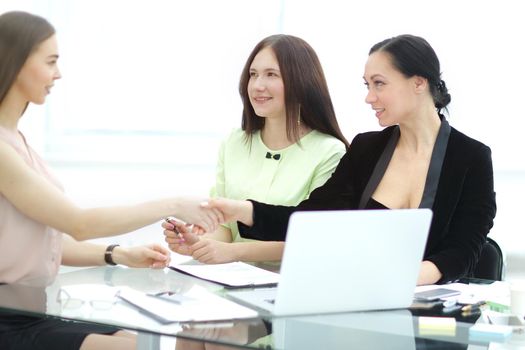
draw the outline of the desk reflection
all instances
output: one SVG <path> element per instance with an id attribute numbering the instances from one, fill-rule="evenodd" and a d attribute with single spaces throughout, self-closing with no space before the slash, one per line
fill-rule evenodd
<path id="1" fill-rule="evenodd" d="M 225 325 L 218 327 L 200 325 L 193 327 L 185 327 L 178 335 L 176 350 L 188 349 L 193 350 L 199 349 L 214 350 L 232 349 L 242 345 L 248 345 L 255 348 L 276 349 L 390 349 L 396 350 L 425 349 L 468 349 L 468 344 L 457 343 L 457 338 L 436 335 L 436 339 L 423 339 L 418 337 L 417 321 L 408 310 L 384 311 L 292 317 L 275 318 L 267 322 L 260 322 L 254 326 L 244 323 Z M 229 343 L 236 346 L 229 346 L 214 344 L 214 340 Z M 475 349 L 486 349 L 489 347 L 481 344 Z"/>
<path id="2" fill-rule="evenodd" d="M 208 325 L 204 324 L 183 326 L 183 330 L 177 334 L 176 350 L 195 350 L 199 349 L 214 350 L 236 349 L 240 346 L 251 344 L 256 347 L 253 343 L 262 338 L 268 335 L 268 325 L 261 320 L 256 320 L 251 322 L 228 323 L 213 325 Z M 232 346 L 218 344 L 215 342 L 228 343 L 232 344 Z"/>
<path id="3" fill-rule="evenodd" d="M 273 320 L 273 328 L 274 348 L 279 349 L 394 349 L 406 350 L 415 349 L 414 328 L 411 314 L 406 310 L 389 311 L 311 316 L 277 319 Z"/>
<path id="4" fill-rule="evenodd" d="M 132 269 L 117 267 L 100 267 L 79 270 L 60 274 L 54 283 L 46 288 L 42 286 L 0 285 L 0 309 L 5 315 L 14 310 L 13 314 L 25 315 L 48 318 L 52 316 L 102 324 L 114 327 L 131 329 L 158 338 L 162 335 L 177 338 L 175 349 L 229 349 L 242 347 L 276 349 L 468 349 L 468 328 L 476 319 L 459 319 L 454 335 L 426 335 L 420 332 L 418 316 L 438 316 L 437 310 L 417 311 L 400 310 L 290 317 L 269 317 L 262 319 L 209 324 L 161 324 L 123 302 L 112 303 L 108 309 L 94 305 L 92 301 L 98 301 L 96 293 L 92 293 L 76 308 L 71 299 L 76 295 L 67 296 L 60 292 L 66 287 L 88 285 L 92 288 L 99 289 L 127 286 L 143 292 L 171 291 L 182 294 L 197 285 L 222 294 L 222 289 L 216 285 L 168 270 Z M 477 349 L 488 349 L 488 342 L 475 342 Z M 156 348 L 149 343 L 144 349 Z M 514 342 L 522 341 L 521 337 Z"/>

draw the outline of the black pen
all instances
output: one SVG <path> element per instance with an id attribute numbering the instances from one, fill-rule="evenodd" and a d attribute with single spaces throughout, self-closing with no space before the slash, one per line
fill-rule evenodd
<path id="1" fill-rule="evenodd" d="M 159 299 L 177 304 L 181 304 L 182 301 L 176 296 L 174 295 L 177 293 L 171 292 L 159 292 L 157 293 L 148 293 L 147 295 L 151 297 L 154 297 Z"/>

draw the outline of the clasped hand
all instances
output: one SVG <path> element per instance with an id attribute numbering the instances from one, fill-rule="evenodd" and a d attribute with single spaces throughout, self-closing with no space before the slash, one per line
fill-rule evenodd
<path id="1" fill-rule="evenodd" d="M 179 198 L 174 211 L 179 218 L 185 222 L 190 223 L 195 225 L 195 229 L 197 233 L 214 232 L 220 223 L 224 223 L 227 218 L 224 217 L 223 212 L 220 207 L 216 207 L 214 204 L 210 205 L 210 203 L 196 198 Z"/>
<path id="2" fill-rule="evenodd" d="M 177 216 L 183 221 L 193 225 L 192 233 L 200 234 L 214 232 L 220 224 L 228 222 L 239 221 L 246 217 L 251 217 L 251 203 L 246 201 L 236 200 L 221 198 L 217 198 L 206 201 L 198 201 L 194 199 L 180 199 L 180 210 Z"/>
<path id="3" fill-rule="evenodd" d="M 247 201 L 222 198 L 214 198 L 207 201 L 200 201 L 197 206 L 195 199 L 188 199 L 180 203 L 182 207 L 178 217 L 186 222 L 194 225 L 192 232 L 202 234 L 215 231 L 219 225 L 228 222 L 241 221 L 248 225 L 251 225 L 251 221 L 253 208 L 251 202 Z"/>

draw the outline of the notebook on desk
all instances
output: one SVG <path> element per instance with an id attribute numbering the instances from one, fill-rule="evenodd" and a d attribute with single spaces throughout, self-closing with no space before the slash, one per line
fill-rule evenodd
<path id="1" fill-rule="evenodd" d="M 228 295 L 234 299 L 278 315 L 291 315 L 370 310 L 405 308 L 411 305 L 431 221 L 432 213 L 430 209 L 402 209 L 398 210 L 359 210 L 337 211 L 297 212 L 290 217 L 279 283 L 276 288 L 228 292 Z"/>
<path id="2" fill-rule="evenodd" d="M 198 278 L 223 285 L 226 288 L 232 288 L 263 287 L 276 286 L 280 277 L 279 274 L 242 262 L 235 262 L 219 264 L 205 264 L 193 260 L 183 264 L 179 264 L 169 267 L 176 271 L 191 275 Z"/>

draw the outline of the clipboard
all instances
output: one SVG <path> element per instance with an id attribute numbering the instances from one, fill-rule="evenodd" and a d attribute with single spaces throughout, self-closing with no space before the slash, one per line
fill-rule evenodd
<path id="1" fill-rule="evenodd" d="M 171 269 L 200 279 L 219 284 L 228 289 L 243 288 L 272 287 L 278 285 L 280 274 L 265 270 L 255 266 L 242 262 L 236 262 L 221 264 L 204 264 L 193 261 L 188 264 L 179 264 L 175 266 L 170 266 Z"/>

